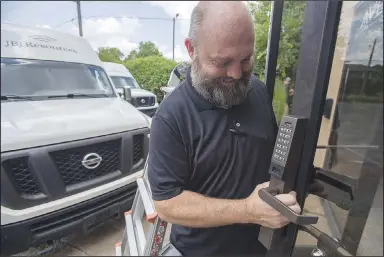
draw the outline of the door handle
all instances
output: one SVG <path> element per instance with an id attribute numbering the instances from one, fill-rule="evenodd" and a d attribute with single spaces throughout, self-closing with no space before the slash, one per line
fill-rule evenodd
<path id="1" fill-rule="evenodd" d="M 315 179 L 319 180 L 343 191 L 349 194 L 351 202 L 352 201 L 354 200 L 354 192 L 356 187 L 357 181 L 357 179 L 352 178 L 348 176 L 342 174 L 338 174 L 334 172 L 324 169 L 317 167 L 315 167 Z"/>
<path id="2" fill-rule="evenodd" d="M 279 193 L 280 193 L 280 189 L 277 187 L 272 187 L 274 186 L 271 187 L 263 188 L 259 190 L 259 196 L 262 200 L 268 204 L 285 217 L 291 222 L 298 225 L 303 225 L 316 224 L 318 220 L 318 216 L 312 216 L 300 215 L 296 213 L 283 203 L 274 196 Z"/>

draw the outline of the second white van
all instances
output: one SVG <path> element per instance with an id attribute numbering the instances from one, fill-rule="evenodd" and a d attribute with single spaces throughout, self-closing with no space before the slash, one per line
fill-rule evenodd
<path id="1" fill-rule="evenodd" d="M 123 95 L 123 88 L 126 87 L 130 88 L 131 92 L 131 104 L 139 110 L 149 116 L 152 117 L 155 113 L 159 105 L 158 104 L 156 95 L 149 91 L 145 90 L 140 86 L 132 75 L 129 71 L 124 65 L 115 63 L 107 62 L 103 62 L 104 67 L 108 75 L 110 76 L 117 91 L 121 95 Z"/>

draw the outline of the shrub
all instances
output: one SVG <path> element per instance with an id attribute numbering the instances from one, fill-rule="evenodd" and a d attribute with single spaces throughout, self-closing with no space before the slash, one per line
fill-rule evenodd
<path id="1" fill-rule="evenodd" d="M 176 62 L 160 56 L 148 56 L 150 57 L 137 58 L 125 61 L 125 65 L 140 85 L 146 90 L 153 92 L 157 96 L 159 103 L 163 98 L 163 94 L 160 88 L 167 85 L 171 72 L 176 65 Z"/>
<path id="2" fill-rule="evenodd" d="M 286 92 L 285 87 L 282 81 L 278 78 L 276 78 L 274 90 L 273 105 L 273 107 L 275 114 L 278 125 L 279 124 L 281 119 L 284 114 L 286 102 Z"/>

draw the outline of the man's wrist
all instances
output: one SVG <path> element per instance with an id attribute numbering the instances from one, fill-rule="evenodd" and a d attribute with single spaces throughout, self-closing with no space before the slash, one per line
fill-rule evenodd
<path id="1" fill-rule="evenodd" d="M 252 223 L 252 216 L 250 215 L 249 208 L 249 203 L 247 199 L 240 199 L 242 200 L 238 200 L 238 216 L 237 214 L 239 220 L 238 223 L 245 224 Z"/>

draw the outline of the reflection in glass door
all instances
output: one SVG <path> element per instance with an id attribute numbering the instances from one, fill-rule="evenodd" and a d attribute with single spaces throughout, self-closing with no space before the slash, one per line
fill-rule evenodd
<path id="1" fill-rule="evenodd" d="M 328 232 L 341 241 L 349 252 L 362 256 L 383 255 L 383 183 L 382 179 L 383 167 L 383 22 L 383 1 L 361 1 L 349 2 L 345 1 L 343 4 L 328 90 L 327 98 L 333 100 L 330 117 L 323 117 L 318 142 L 318 149 L 316 153 L 314 166 L 328 169 L 353 187 L 353 199 L 349 194 L 327 185 L 328 194 L 339 201 L 332 202 L 314 197 L 307 199 L 305 209 L 309 210 L 318 209 L 324 217 L 325 222 L 317 225 L 320 230 Z M 299 235 L 296 243 L 304 241 Z"/>

